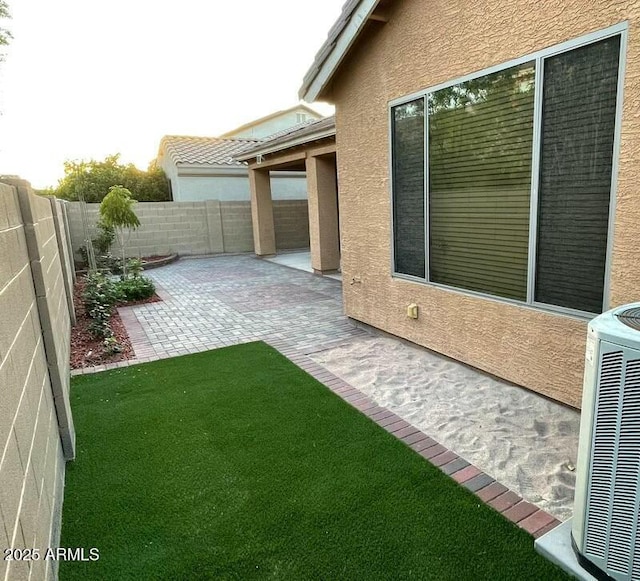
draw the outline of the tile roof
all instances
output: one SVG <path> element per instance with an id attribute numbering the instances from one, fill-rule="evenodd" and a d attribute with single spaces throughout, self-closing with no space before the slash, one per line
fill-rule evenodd
<path id="1" fill-rule="evenodd" d="M 318 95 L 318 91 L 310 92 L 312 85 L 320 75 L 325 74 L 323 88 L 340 64 L 346 53 L 362 30 L 367 22 L 367 17 L 357 13 L 361 4 L 369 4 L 368 13 L 372 12 L 382 0 L 370 0 L 366 3 L 361 0 L 347 0 L 343 6 L 340 15 L 328 33 L 327 38 L 315 56 L 313 62 L 304 77 L 298 95 L 301 100 L 314 101 Z M 330 57 L 335 54 L 334 62 L 330 62 Z M 343 41 L 344 34 L 347 38 Z"/>
<path id="2" fill-rule="evenodd" d="M 261 152 L 265 153 L 270 152 L 280 151 L 292 145 L 300 145 L 318 139 L 335 135 L 335 116 L 331 116 L 318 120 L 308 121 L 278 132 L 260 141 L 236 154 L 239 159 L 248 159 Z"/>
<path id="3" fill-rule="evenodd" d="M 322 118 L 318 119 L 309 119 L 300 123 L 287 127 L 262 138 L 260 140 L 261 144 L 263 142 L 270 141 L 274 139 L 290 133 L 299 129 L 301 129 L 309 125 L 317 123 L 325 119 L 323 116 Z"/>
<path id="4" fill-rule="evenodd" d="M 160 150 L 164 149 L 167 155 L 176 165 L 185 164 L 244 166 L 243 162 L 236 160 L 234 156 L 258 144 L 261 140 L 240 138 L 199 137 L 189 136 L 177 136 L 169 135 L 162 138 L 160 145 Z"/>

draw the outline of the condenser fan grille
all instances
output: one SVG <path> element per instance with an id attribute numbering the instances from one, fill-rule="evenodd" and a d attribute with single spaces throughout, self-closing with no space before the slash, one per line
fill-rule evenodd
<path id="1" fill-rule="evenodd" d="M 640 307 L 636 307 L 625 310 L 621 313 L 617 314 L 619 321 L 628 326 L 636 330 L 640 331 Z"/>
<path id="2" fill-rule="evenodd" d="M 640 517 L 640 500 L 637 495 L 640 485 L 640 360 L 638 351 L 602 342 L 594 419 L 594 426 L 590 465 L 590 478 L 586 516 L 585 556 L 607 573 L 617 579 L 634 580 L 640 579 L 640 546 L 638 542 L 638 521 Z"/>

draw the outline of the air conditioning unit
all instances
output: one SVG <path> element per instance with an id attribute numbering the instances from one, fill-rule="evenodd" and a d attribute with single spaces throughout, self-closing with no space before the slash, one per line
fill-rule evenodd
<path id="1" fill-rule="evenodd" d="M 588 328 L 574 511 L 572 530 L 572 543 L 580 564 L 598 579 L 640 580 L 640 302 L 611 310 L 593 319 Z"/>

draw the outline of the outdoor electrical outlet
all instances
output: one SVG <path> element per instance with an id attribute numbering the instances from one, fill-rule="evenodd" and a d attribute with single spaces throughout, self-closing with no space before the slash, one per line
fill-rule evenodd
<path id="1" fill-rule="evenodd" d="M 407 315 L 409 318 L 416 319 L 418 318 L 418 305 L 414 303 L 411 304 L 407 306 Z"/>

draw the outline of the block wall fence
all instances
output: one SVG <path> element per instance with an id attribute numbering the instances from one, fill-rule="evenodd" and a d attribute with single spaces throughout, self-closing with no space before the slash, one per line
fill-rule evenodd
<path id="1" fill-rule="evenodd" d="M 69 400 L 70 371 L 69 367 L 70 329 L 75 319 L 72 297 L 74 276 L 70 258 L 70 249 L 65 222 L 65 205 L 58 200 L 35 195 L 26 181 L 12 179 L 0 184 L 0 547 L 18 549 L 37 548 L 42 556 L 47 548 L 58 546 L 66 460 L 75 456 L 75 436 Z M 57 575 L 55 561 L 5 561 L 0 555 L 0 579 L 55 579 Z"/>
<path id="2" fill-rule="evenodd" d="M 171 254 L 192 255 L 244 252 L 254 251 L 250 202 L 223 202 L 216 200 L 194 202 L 142 202 L 136 204 L 135 211 L 141 223 L 140 227 L 131 233 L 126 249 L 130 256 L 146 256 Z M 309 247 L 308 200 L 274 200 L 273 206 L 276 235 L 276 245 L 279 250 Z M 79 258 L 78 249 L 86 243 L 82 219 L 81 202 L 66 203 L 73 253 Z M 99 204 L 86 204 L 86 211 L 90 229 L 93 230 L 99 217 Z M 117 242 L 112 252 L 117 252 Z"/>

